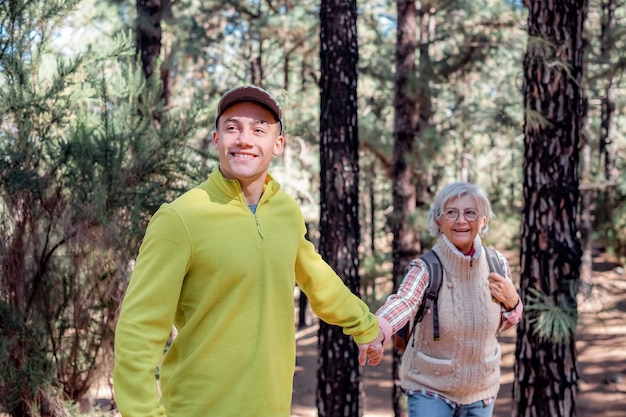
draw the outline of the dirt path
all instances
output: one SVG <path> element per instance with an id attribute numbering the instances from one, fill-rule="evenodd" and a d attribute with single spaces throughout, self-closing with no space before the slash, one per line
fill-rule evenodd
<path id="1" fill-rule="evenodd" d="M 594 276 L 594 287 L 590 295 L 579 302 L 579 333 L 577 337 L 578 360 L 581 378 L 577 398 L 577 417 L 626 417 L 626 277 L 617 270 L 599 273 Z M 317 359 L 317 324 L 297 333 L 297 355 L 292 412 L 293 417 L 317 417 L 315 402 Z M 365 367 L 365 392 L 364 417 L 393 417 L 391 401 L 391 346 L 386 346 L 385 360 L 378 367 Z M 494 412 L 494 417 L 507 417 L 511 415 L 511 394 L 515 345 L 515 332 L 513 328 L 500 337 L 503 355 L 501 388 Z"/>

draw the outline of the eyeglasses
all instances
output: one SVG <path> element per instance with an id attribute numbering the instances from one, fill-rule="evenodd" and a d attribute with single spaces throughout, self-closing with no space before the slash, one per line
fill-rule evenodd
<path id="1" fill-rule="evenodd" d="M 478 219 L 479 215 L 478 209 L 470 208 L 469 209 L 465 209 L 462 213 L 466 221 L 472 222 Z M 444 218 L 449 221 L 456 221 L 459 217 L 460 211 L 456 209 L 447 209 L 439 216 Z"/>

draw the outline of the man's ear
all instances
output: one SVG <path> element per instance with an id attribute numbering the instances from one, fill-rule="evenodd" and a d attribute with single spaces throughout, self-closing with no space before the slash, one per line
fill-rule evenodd
<path id="1" fill-rule="evenodd" d="M 213 132 L 212 130 L 212 141 L 214 148 L 217 148 L 218 141 L 219 139 L 218 133 L 215 129 Z"/>
<path id="2" fill-rule="evenodd" d="M 273 153 L 272 151 L 273 156 L 278 156 L 282 154 L 284 150 L 285 143 L 285 139 L 284 136 L 280 135 L 276 140 L 274 144 Z"/>

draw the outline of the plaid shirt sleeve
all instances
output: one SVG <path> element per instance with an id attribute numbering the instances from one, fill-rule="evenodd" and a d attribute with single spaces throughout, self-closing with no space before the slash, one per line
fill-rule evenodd
<path id="1" fill-rule="evenodd" d="M 520 298 L 515 306 L 511 311 L 507 311 L 503 305 L 501 308 L 501 319 L 500 326 L 498 330 L 498 334 L 510 328 L 519 322 L 521 319 L 523 311 L 523 305 Z M 512 275 L 509 264 L 505 257 L 502 254 L 498 253 L 498 260 L 504 270 L 505 276 L 507 279 L 512 280 Z"/>
<path id="2" fill-rule="evenodd" d="M 384 305 L 377 310 L 376 315 L 389 323 L 393 335 L 405 325 L 416 313 L 420 305 L 429 281 L 428 268 L 424 262 L 418 259 L 416 259 L 410 262 L 407 272 L 400 286 L 395 293 L 390 295 L 387 299 Z"/>

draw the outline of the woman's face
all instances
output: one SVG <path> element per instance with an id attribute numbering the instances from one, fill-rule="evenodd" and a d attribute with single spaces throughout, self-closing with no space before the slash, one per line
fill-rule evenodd
<path id="1" fill-rule="evenodd" d="M 454 246 L 465 254 L 470 253 L 472 249 L 474 240 L 487 221 L 487 217 L 480 213 L 476 199 L 472 196 L 466 194 L 459 197 L 455 197 L 449 200 L 445 205 L 442 212 L 438 218 L 437 223 L 441 231 Z"/>

